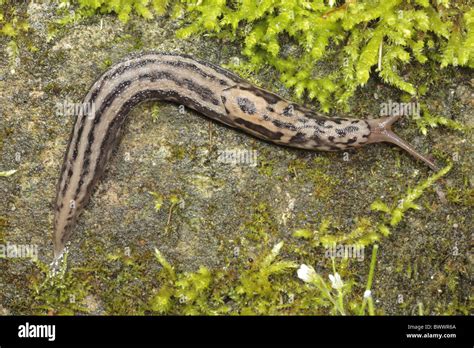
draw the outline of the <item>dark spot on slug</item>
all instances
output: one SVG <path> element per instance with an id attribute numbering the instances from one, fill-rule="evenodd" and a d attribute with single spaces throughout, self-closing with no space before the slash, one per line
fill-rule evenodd
<path id="1" fill-rule="evenodd" d="M 345 128 L 345 129 L 347 133 L 351 133 L 355 132 L 359 130 L 359 127 L 353 126 L 349 126 Z"/>
<path id="2" fill-rule="evenodd" d="M 290 138 L 289 142 L 292 143 L 297 143 L 299 144 L 307 142 L 307 141 L 306 137 L 304 133 L 298 132 L 298 133 Z"/>
<path id="3" fill-rule="evenodd" d="M 316 124 L 322 127 L 325 127 L 326 120 L 320 119 L 316 119 Z"/>
<path id="4" fill-rule="evenodd" d="M 242 111 L 243 112 L 251 115 L 255 114 L 257 110 L 255 105 L 252 101 L 247 98 L 243 97 L 236 97 L 237 103 Z"/>
<path id="5" fill-rule="evenodd" d="M 315 134 L 325 134 L 325 132 L 321 129 L 318 127 L 314 127 L 314 130 Z"/>
<path id="6" fill-rule="evenodd" d="M 352 144 L 356 142 L 357 141 L 357 137 L 352 137 L 354 138 L 349 139 L 346 144 Z"/>
<path id="7" fill-rule="evenodd" d="M 291 104 L 289 105 L 283 109 L 282 115 L 283 114 L 285 116 L 289 117 L 293 116 L 294 112 L 294 105 Z"/>

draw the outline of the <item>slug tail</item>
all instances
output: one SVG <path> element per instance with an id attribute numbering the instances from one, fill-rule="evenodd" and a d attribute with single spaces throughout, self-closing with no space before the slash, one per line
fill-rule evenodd
<path id="1" fill-rule="evenodd" d="M 391 127 L 397 120 L 401 118 L 401 114 L 400 116 L 394 116 L 382 117 L 377 119 L 373 119 L 367 120 L 371 128 L 371 132 L 368 138 L 368 143 L 388 142 L 396 145 L 400 147 L 409 153 L 414 157 L 422 161 L 430 167 L 433 171 L 437 171 L 439 169 L 436 165 L 434 161 L 428 157 L 420 153 L 410 144 L 401 138 L 392 131 Z"/>

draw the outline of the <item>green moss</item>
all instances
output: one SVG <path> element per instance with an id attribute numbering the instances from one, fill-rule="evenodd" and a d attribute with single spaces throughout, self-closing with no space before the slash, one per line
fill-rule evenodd
<path id="1" fill-rule="evenodd" d="M 324 110 L 329 109 L 331 102 L 346 103 L 357 87 L 367 82 L 374 66 L 384 81 L 412 95 L 418 94 L 416 86 L 402 78 L 400 72 L 412 58 L 422 65 L 439 64 L 443 67 L 449 65 L 474 66 L 472 43 L 474 35 L 473 24 L 473 11 L 463 2 L 450 5 L 425 3 L 397 0 L 365 2 L 349 2 L 331 5 L 320 2 L 303 4 L 297 1 L 280 1 L 244 2 L 231 5 L 219 0 L 208 0 L 188 3 L 173 2 L 174 12 L 185 9 L 187 26 L 178 31 L 178 37 L 186 37 L 196 33 L 213 32 L 218 36 L 244 41 L 242 52 L 248 59 L 247 64 L 240 64 L 239 70 L 256 71 L 269 64 L 279 71 L 281 80 L 288 87 L 294 88 L 295 96 L 300 97 L 305 93 L 310 98 L 317 98 Z M 336 61 L 334 69 L 318 73 L 316 67 L 319 61 Z M 287 52 L 299 52 L 298 57 Z"/>
<path id="2" fill-rule="evenodd" d="M 12 175 L 18 170 L 10 170 L 6 171 L 0 171 L 0 177 L 7 177 Z"/>
<path id="3" fill-rule="evenodd" d="M 463 205 L 467 207 L 473 207 L 474 205 L 474 188 L 461 188 L 453 186 L 449 186 L 448 188 L 447 186 L 447 199 L 451 202 L 455 204 L 458 204 Z"/>
<path id="4" fill-rule="evenodd" d="M 384 203 L 380 201 L 376 201 L 371 204 L 371 209 L 375 211 L 379 211 L 389 215 L 389 219 L 379 225 L 379 230 L 383 233 L 388 233 L 388 225 L 394 227 L 398 225 L 402 219 L 406 211 L 413 209 L 418 210 L 422 208 L 413 202 L 420 197 L 426 189 L 433 185 L 438 180 L 449 172 L 452 168 L 452 164 L 448 164 L 448 165 L 435 174 L 423 181 L 412 189 L 408 190 L 406 196 L 400 199 L 397 204 L 390 208 Z"/>
<path id="5" fill-rule="evenodd" d="M 417 115 L 414 117 L 416 121 L 418 128 L 423 135 L 426 135 L 428 131 L 428 127 L 432 128 L 436 128 L 440 125 L 442 125 L 453 130 L 465 132 L 468 128 L 459 122 L 440 116 L 436 116 L 432 115 L 426 106 L 422 104 L 421 109 L 422 112 L 421 115 Z"/>
<path id="6" fill-rule="evenodd" d="M 267 204 L 261 201 L 257 206 L 251 216 L 250 220 L 243 223 L 241 228 L 245 234 L 245 237 L 252 241 L 259 242 L 268 243 L 270 236 L 275 235 L 277 230 L 277 226 L 274 218 Z"/>
<path id="7" fill-rule="evenodd" d="M 260 257 L 253 261 L 250 268 L 242 270 L 233 269 L 227 272 L 215 270 L 211 271 L 203 266 L 196 272 L 176 272 L 172 266 L 167 262 L 160 252 L 156 251 L 157 259 L 163 267 L 160 277 L 162 285 L 151 298 L 150 305 L 152 310 L 159 313 L 178 314 L 259 314 L 277 312 L 285 308 L 281 303 L 281 296 L 284 292 L 278 280 L 279 275 L 297 267 L 295 263 L 277 259 L 283 244 L 282 242 L 274 246 L 270 252 L 264 253 Z M 234 274 L 235 270 L 241 274 Z"/>
<path id="8" fill-rule="evenodd" d="M 0 0 L 0 38 L 5 37 L 9 39 L 9 43 L 7 45 L 7 52 L 12 63 L 18 56 L 18 50 L 17 39 L 22 37 L 27 34 L 30 29 L 26 13 L 25 8 L 21 6 L 15 6 L 15 1 L 4 0 Z"/>
<path id="9" fill-rule="evenodd" d="M 187 149 L 186 146 L 176 145 L 175 145 L 170 148 L 170 154 L 169 159 L 173 162 L 181 161 L 182 160 L 186 157 L 187 153 Z"/>
<path id="10" fill-rule="evenodd" d="M 273 158 L 268 158 L 263 155 L 259 155 L 259 160 L 257 166 L 258 173 L 261 175 L 264 175 L 268 177 L 273 177 L 274 173 L 274 167 L 277 162 L 277 160 Z"/>
<path id="11" fill-rule="evenodd" d="M 66 251 L 57 270 L 52 269 L 47 265 L 40 261 L 36 261 L 39 272 L 32 280 L 31 287 L 33 291 L 34 301 L 32 312 L 38 315 L 44 314 L 71 315 L 83 312 L 87 312 L 87 308 L 84 306 L 83 302 L 89 291 L 90 287 L 88 275 L 74 269 L 68 270 L 67 262 L 68 254 Z"/>

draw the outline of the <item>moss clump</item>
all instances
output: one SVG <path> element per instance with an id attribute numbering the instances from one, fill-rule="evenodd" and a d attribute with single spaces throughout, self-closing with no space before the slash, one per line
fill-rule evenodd
<path id="1" fill-rule="evenodd" d="M 143 315 L 147 309 L 147 304 L 143 294 L 150 290 L 152 284 L 144 285 L 146 278 L 150 277 L 149 270 L 145 268 L 146 258 L 141 257 L 131 250 L 117 250 L 107 255 L 107 262 L 102 266 L 107 268 L 100 272 L 102 285 L 104 286 L 101 296 L 105 312 L 109 314 L 113 314 L 126 313 L 130 315 Z"/>
<path id="2" fill-rule="evenodd" d="M 406 196 L 400 199 L 397 204 L 390 208 L 384 203 L 380 201 L 376 201 L 371 204 L 371 210 L 387 213 L 386 214 L 390 217 L 383 222 L 379 224 L 378 228 L 383 234 L 388 234 L 389 230 L 388 226 L 393 227 L 397 226 L 401 221 L 406 211 L 413 209 L 418 210 L 422 208 L 413 201 L 417 200 L 421 196 L 423 192 L 451 170 L 453 164 L 449 164 L 438 172 L 422 182 L 412 189 L 408 190 Z"/>
<path id="3" fill-rule="evenodd" d="M 14 6 L 15 1 L 4 0 L 0 0 L 0 39 L 5 38 L 9 41 L 6 46 L 6 52 L 9 59 L 9 64 L 12 69 L 17 65 L 17 60 L 19 56 L 19 52 L 18 39 L 24 39 L 30 28 L 27 19 L 26 13 L 22 7 L 18 6 Z M 29 45 L 28 48 L 33 49 Z M 27 42 L 27 39 L 22 41 Z"/>
<path id="4" fill-rule="evenodd" d="M 79 313 L 87 313 L 87 308 L 84 306 L 83 301 L 87 295 L 91 287 L 89 281 L 88 275 L 74 269 L 68 270 L 67 260 L 68 256 L 66 251 L 61 262 L 56 269 L 52 268 L 48 265 L 38 261 L 35 262 L 40 272 L 32 279 L 31 287 L 33 291 L 34 301 L 32 310 L 34 314 L 65 315 L 73 315 Z"/>
<path id="5" fill-rule="evenodd" d="M 230 4 L 220 0 L 205 0 L 186 2 L 176 1 L 172 7 L 174 12 L 187 11 L 185 21 L 190 24 L 178 31 L 178 37 L 185 37 L 197 33 L 212 32 L 221 37 L 244 42 L 242 52 L 249 60 L 242 68 L 255 71 L 268 64 L 279 71 L 283 84 L 294 89 L 297 98 L 306 93 L 309 98 L 317 98 L 325 110 L 329 109 L 331 102 L 346 103 L 357 87 L 366 84 L 373 68 L 384 81 L 412 95 L 417 95 L 417 87 L 402 77 L 406 64 L 413 60 L 420 64 L 434 63 L 444 67 L 449 65 L 474 67 L 474 12 L 466 2 L 430 1 L 404 1 L 400 0 L 378 1 L 320 1 L 304 3 L 297 1 L 244 1 Z M 332 70 L 325 72 L 317 72 L 318 62 L 337 62 Z"/>
<path id="6" fill-rule="evenodd" d="M 287 307 L 281 304 L 281 297 L 284 293 L 284 289 L 277 276 L 297 267 L 294 262 L 277 259 L 283 245 L 281 241 L 273 247 L 270 252 L 264 253 L 257 259 L 253 261 L 251 266 L 247 269 L 241 270 L 232 269 L 226 272 L 217 270 L 211 271 L 205 267 L 201 267 L 197 272 L 191 272 L 177 273 L 157 249 L 156 256 L 163 268 L 160 277 L 162 285 L 155 293 L 150 300 L 151 310 L 159 313 L 178 314 L 276 314 Z M 239 274 L 235 274 L 236 270 Z"/>
<path id="7" fill-rule="evenodd" d="M 447 199 L 451 202 L 455 204 L 459 204 L 463 205 L 467 207 L 474 207 L 474 188 L 463 188 L 465 189 L 454 187 L 448 187 L 447 190 Z"/>
<path id="8" fill-rule="evenodd" d="M 428 133 L 428 127 L 435 128 L 441 125 L 454 130 L 463 132 L 467 130 L 468 128 L 459 122 L 454 120 L 449 119 L 441 116 L 434 115 L 429 111 L 427 106 L 423 105 L 421 107 L 422 112 L 421 115 L 417 115 L 414 117 L 419 130 L 424 136 Z"/>
<path id="9" fill-rule="evenodd" d="M 271 212 L 267 204 L 261 201 L 256 207 L 254 212 L 252 213 L 251 218 L 242 225 L 241 228 L 245 233 L 245 238 L 253 241 L 258 242 L 268 243 L 270 235 L 275 235 L 277 229 L 277 225 L 274 218 L 272 217 Z"/>

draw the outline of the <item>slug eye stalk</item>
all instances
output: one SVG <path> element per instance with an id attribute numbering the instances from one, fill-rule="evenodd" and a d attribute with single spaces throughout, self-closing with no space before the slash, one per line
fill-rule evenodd
<path id="1" fill-rule="evenodd" d="M 430 167 L 433 171 L 437 171 L 438 168 L 433 160 L 426 156 L 421 154 L 410 144 L 401 138 L 392 131 L 391 127 L 397 120 L 401 118 L 401 114 L 397 116 L 391 116 L 383 117 L 376 119 L 371 119 L 367 120 L 367 121 L 371 128 L 371 132 L 368 138 L 368 144 L 373 143 L 386 142 L 394 144 L 400 147 L 406 151 L 414 157 L 422 161 Z"/>

